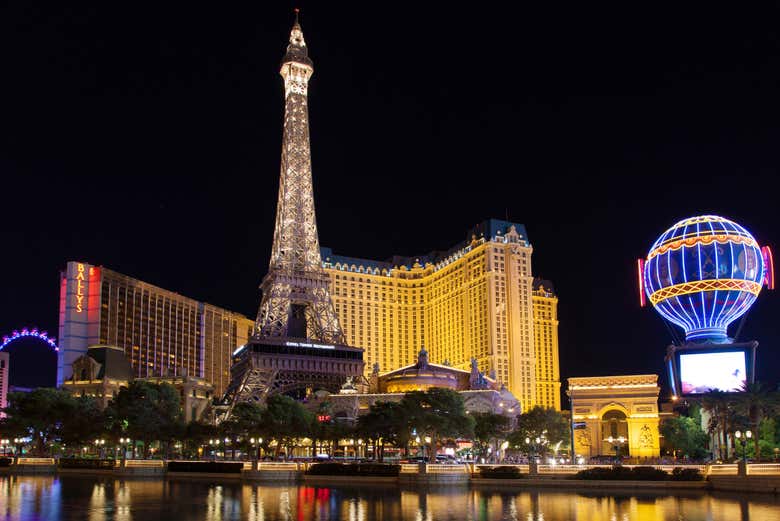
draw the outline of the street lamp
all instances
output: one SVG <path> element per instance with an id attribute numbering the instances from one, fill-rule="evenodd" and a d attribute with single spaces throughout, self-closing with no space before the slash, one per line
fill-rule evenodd
<path id="1" fill-rule="evenodd" d="M 747 440 L 752 438 L 752 433 L 750 430 L 746 430 L 743 435 L 742 431 L 737 430 L 734 434 L 735 437 L 742 447 L 743 457 L 743 464 L 746 464 L 746 448 Z"/>
<path id="2" fill-rule="evenodd" d="M 620 447 L 628 440 L 624 436 L 620 436 L 614 439 L 611 435 L 605 440 L 615 447 L 616 458 L 620 458 Z"/>
<path id="3" fill-rule="evenodd" d="M 14 443 L 16 446 L 17 457 L 21 457 L 22 455 L 22 445 L 24 442 L 24 438 L 14 438 Z"/>

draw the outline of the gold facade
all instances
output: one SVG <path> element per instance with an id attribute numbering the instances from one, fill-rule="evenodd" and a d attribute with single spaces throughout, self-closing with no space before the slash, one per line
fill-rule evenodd
<path id="1" fill-rule="evenodd" d="M 473 238 L 470 243 L 435 262 L 417 262 L 395 266 L 324 254 L 324 265 L 331 282 L 331 294 L 339 320 L 351 345 L 365 349 L 366 377 L 376 363 L 385 372 L 415 363 L 418 352 L 423 345 L 429 350 L 431 362 L 448 364 L 459 369 L 470 370 L 470 358 L 476 358 L 479 370 L 492 375 L 520 399 L 524 410 L 538 404 L 560 407 L 560 398 L 539 400 L 537 350 L 534 331 L 533 279 L 531 267 L 532 247 L 512 225 L 491 237 Z M 546 347 L 545 354 L 554 350 L 554 356 L 545 356 L 543 379 L 545 396 L 558 388 L 557 323 L 556 319 L 545 322 L 556 334 L 543 336 L 554 349 Z M 541 309 L 554 309 L 557 298 L 540 297 L 545 304 Z"/>
<path id="2" fill-rule="evenodd" d="M 534 344 L 536 352 L 536 390 L 537 404 L 559 410 L 561 406 L 558 338 L 557 297 L 554 293 L 550 284 L 546 281 L 537 281 L 534 286 L 533 297 L 534 337 Z"/>
<path id="3" fill-rule="evenodd" d="M 658 375 L 632 375 L 568 378 L 568 393 L 572 405 L 573 421 L 583 427 L 575 429 L 574 440 L 576 454 L 584 457 L 621 455 L 637 458 L 658 457 L 660 453 L 660 443 L 658 399 L 660 388 L 657 383 Z"/>

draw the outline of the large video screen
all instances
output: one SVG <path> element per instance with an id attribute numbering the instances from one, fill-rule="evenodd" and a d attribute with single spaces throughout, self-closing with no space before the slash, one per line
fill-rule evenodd
<path id="1" fill-rule="evenodd" d="M 680 375 L 682 394 L 690 394 L 705 393 L 711 390 L 718 389 L 722 391 L 738 391 L 746 379 L 746 360 L 745 353 L 741 351 L 735 352 L 719 352 L 680 354 Z"/>

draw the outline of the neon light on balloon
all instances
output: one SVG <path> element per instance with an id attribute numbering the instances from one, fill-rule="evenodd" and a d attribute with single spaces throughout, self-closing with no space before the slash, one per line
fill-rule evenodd
<path id="1" fill-rule="evenodd" d="M 56 343 L 56 339 L 52 337 L 49 337 L 47 331 L 40 331 L 36 328 L 24 328 L 20 331 L 14 330 L 10 336 L 3 336 L 0 346 L 0 351 L 8 345 L 15 341 L 27 338 L 35 338 L 45 342 L 51 346 L 55 351 L 59 351 L 59 348 Z"/>
<path id="2" fill-rule="evenodd" d="M 727 329 L 730 324 L 746 312 L 753 303 L 764 285 L 773 288 L 774 284 L 772 269 L 771 252 L 768 247 L 761 248 L 753 236 L 739 224 L 719 216 L 707 215 L 682 220 L 665 231 L 651 247 L 643 266 L 643 286 L 647 298 L 661 315 L 684 330 L 687 341 L 703 341 L 728 342 Z"/>

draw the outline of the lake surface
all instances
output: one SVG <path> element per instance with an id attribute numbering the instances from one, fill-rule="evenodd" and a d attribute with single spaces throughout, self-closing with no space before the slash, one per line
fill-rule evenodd
<path id="1" fill-rule="evenodd" d="M 82 521 L 194 521 L 198 520 L 221 521 L 241 520 L 260 521 L 319 521 L 334 520 L 357 521 L 433 521 L 454 520 L 493 521 L 506 520 L 529 521 L 767 521 L 780 519 L 780 498 L 772 496 L 705 493 L 666 494 L 567 492 L 544 489 L 530 491 L 511 488 L 494 489 L 461 487 L 418 489 L 375 486 L 333 487 L 287 486 L 176 480 L 163 481 L 130 480 L 78 477 L 1 476 L 0 481 L 0 520 L 41 521 L 77 520 Z"/>

